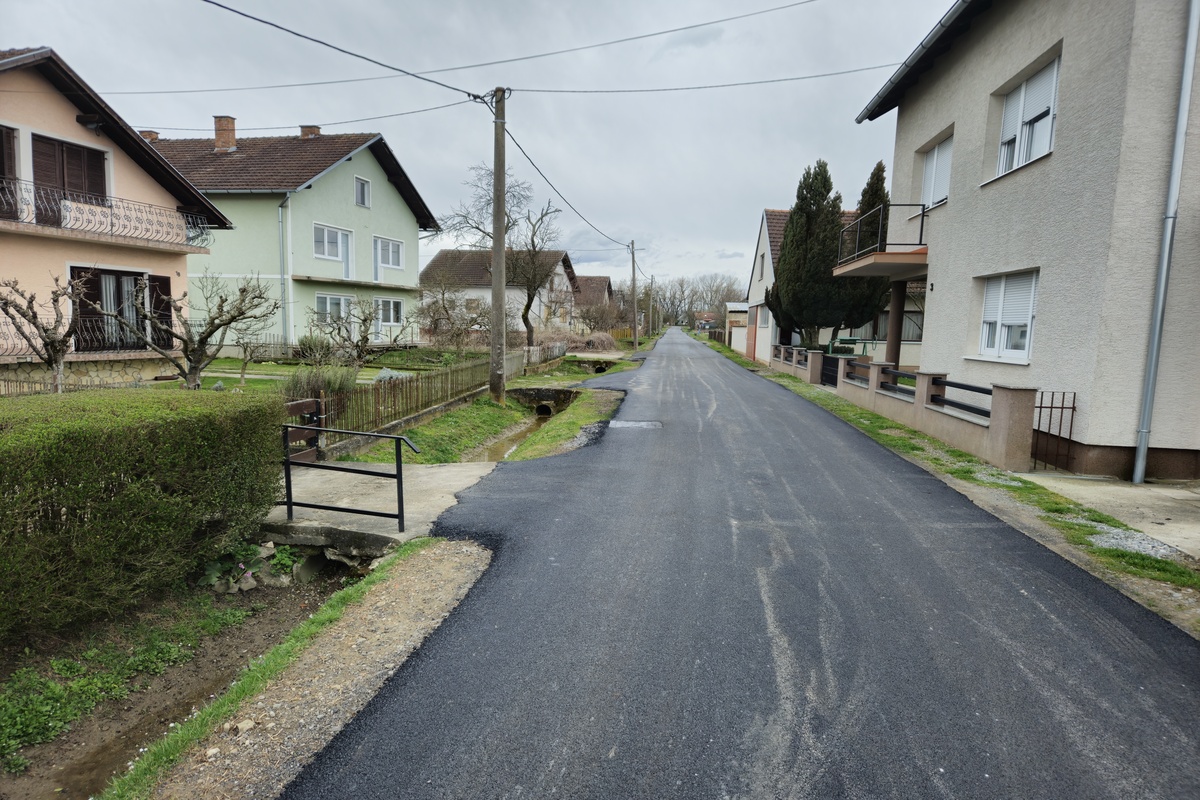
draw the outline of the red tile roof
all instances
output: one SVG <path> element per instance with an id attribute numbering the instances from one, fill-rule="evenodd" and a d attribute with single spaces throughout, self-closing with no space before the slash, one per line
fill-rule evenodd
<path id="1" fill-rule="evenodd" d="M 769 244 L 771 252 L 773 269 L 778 267 L 778 261 L 782 245 L 784 230 L 791 213 L 790 210 L 765 209 L 764 213 L 766 220 Z"/>
<path id="2" fill-rule="evenodd" d="M 425 286 L 436 276 L 438 280 L 444 280 L 449 286 L 475 287 L 491 285 L 492 250 L 466 250 L 444 249 L 439 251 L 420 273 L 420 283 Z M 548 250 L 541 253 L 541 257 L 549 263 L 562 262 L 566 275 L 577 292 L 580 288 L 568 254 L 562 250 Z M 507 285 L 516 285 L 510 278 Z"/>
<path id="3" fill-rule="evenodd" d="M 577 301 L 581 306 L 599 305 L 611 301 L 613 294 L 611 279 L 607 276 L 585 276 L 579 275 L 577 279 L 580 290 L 580 295 Z"/>
<path id="4" fill-rule="evenodd" d="M 327 170 L 365 148 L 373 154 L 416 217 L 420 228 L 427 230 L 440 229 L 434 216 L 381 136 L 376 133 L 350 133 L 346 134 L 320 134 L 313 136 L 237 137 L 235 149 L 228 152 L 216 152 L 214 139 L 157 139 L 152 145 L 202 191 L 221 192 L 253 191 L 276 192 L 295 191 L 303 188 Z"/>

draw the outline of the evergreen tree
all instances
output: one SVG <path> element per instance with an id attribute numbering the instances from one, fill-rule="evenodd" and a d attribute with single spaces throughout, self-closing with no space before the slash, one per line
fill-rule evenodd
<path id="1" fill-rule="evenodd" d="M 771 312 L 777 327 L 779 344 L 792 345 L 792 336 L 796 329 L 796 324 L 783 307 L 781 302 L 777 281 L 765 291 L 764 303 Z"/>
<path id="2" fill-rule="evenodd" d="M 821 327 L 840 328 L 844 317 L 845 304 L 840 283 L 832 277 L 832 269 L 836 262 L 841 223 L 841 195 L 833 191 L 833 185 L 826 161 L 818 160 L 814 166 L 806 168 L 797 188 L 796 201 L 785 228 L 777 272 L 778 299 L 781 310 L 801 331 L 804 342 L 814 342 Z"/>

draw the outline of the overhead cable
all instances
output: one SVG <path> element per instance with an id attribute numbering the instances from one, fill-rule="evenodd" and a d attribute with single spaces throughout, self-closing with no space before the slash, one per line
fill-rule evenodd
<path id="1" fill-rule="evenodd" d="M 784 78 L 714 84 L 674 87 L 626 89 L 552 89 L 530 88 L 512 88 L 512 92 L 563 94 L 629 94 L 692 91 L 772 84 L 825 78 L 896 67 L 900 62 L 824 73 Z"/>
<path id="2" fill-rule="evenodd" d="M 325 127 L 406 116 L 448 108 L 475 102 L 471 100 L 463 100 L 452 103 L 397 113 L 339 121 L 313 123 L 320 127 Z M 141 125 L 137 128 L 151 128 L 158 131 L 212 131 L 211 127 L 206 128 L 174 127 L 146 125 Z M 296 125 L 270 126 L 248 127 L 238 128 L 239 132 L 255 131 L 286 130 L 294 129 Z"/>

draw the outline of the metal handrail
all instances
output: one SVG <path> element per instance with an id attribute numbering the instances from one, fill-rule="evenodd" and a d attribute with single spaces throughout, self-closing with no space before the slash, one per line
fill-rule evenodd
<path id="1" fill-rule="evenodd" d="M 924 246 L 924 221 L 928 207 L 922 203 L 887 203 L 865 212 L 852 223 L 844 227 L 839 236 L 838 267 L 872 253 L 885 251 L 889 246 L 914 247 Z M 886 216 L 893 207 L 914 207 L 920 209 L 920 218 L 918 234 L 918 241 L 913 243 L 888 241 L 886 235 L 887 231 Z M 872 219 L 878 215 L 877 234 L 873 242 L 862 242 L 862 229 L 864 222 Z M 846 246 L 850 232 L 853 233 L 853 249 L 847 252 Z"/>
<path id="2" fill-rule="evenodd" d="M 276 505 L 287 505 L 287 520 L 293 520 L 293 507 L 310 508 L 320 510 L 334 511 L 397 519 L 399 533 L 404 533 L 404 502 L 401 464 L 402 444 L 407 444 L 414 453 L 421 452 L 407 437 L 395 435 L 337 429 L 315 426 L 284 424 L 282 428 L 284 452 L 285 500 L 277 501 Z M 371 477 L 395 478 L 397 490 L 397 510 L 395 514 L 370 510 L 294 501 L 291 471 L 293 465 L 303 467 L 358 474 Z M 290 452 L 292 430 L 302 430 L 320 433 L 335 433 L 394 440 L 395 444 L 396 471 L 394 476 L 360 468 L 334 465 L 293 461 Z"/>
<path id="3" fill-rule="evenodd" d="M 127 237 L 149 241 L 207 248 L 213 240 L 207 217 L 174 209 L 115 197 L 89 194 L 12 178 L 0 178 L 0 219 L 65 229 Z"/>
<path id="4" fill-rule="evenodd" d="M 934 386 L 943 386 L 982 394 L 990 396 L 993 394 L 992 388 L 950 381 L 940 377 L 935 377 L 931 380 Z"/>
<path id="5" fill-rule="evenodd" d="M 944 405 L 981 416 L 990 419 L 991 413 L 990 409 L 954 400 L 947 398 L 943 395 L 932 395 L 929 399 L 932 404 L 937 405 Z"/>

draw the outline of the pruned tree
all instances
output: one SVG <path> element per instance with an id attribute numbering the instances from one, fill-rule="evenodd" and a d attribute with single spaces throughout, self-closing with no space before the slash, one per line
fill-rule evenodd
<path id="1" fill-rule="evenodd" d="M 394 347 L 399 336 L 387 339 L 377 330 L 381 312 L 381 308 L 369 299 L 353 298 L 344 304 L 341 313 L 319 312 L 314 309 L 307 309 L 310 316 L 309 328 L 330 343 L 333 357 L 345 365 L 358 370 L 380 357 Z"/>
<path id="2" fill-rule="evenodd" d="M 531 185 L 506 173 L 505 220 L 505 259 L 506 285 L 521 287 L 524 292 L 524 302 L 521 316 L 529 347 L 534 344 L 534 325 L 530 315 L 533 306 L 554 274 L 558 261 L 546 254 L 557 242 L 560 234 L 554 220 L 561 211 L 548 202 L 540 209 L 532 209 L 533 193 Z M 440 221 L 442 229 L 458 243 L 479 249 L 491 248 L 492 242 L 492 169 L 485 165 L 470 166 L 471 177 L 463 184 L 471 191 L 470 199 L 461 203 Z"/>
<path id="3" fill-rule="evenodd" d="M 264 338 L 265 333 L 273 326 L 273 320 L 270 316 L 265 318 L 248 319 L 231 326 L 234 334 L 234 343 L 240 353 L 241 364 L 240 369 L 240 385 L 245 386 L 246 373 L 249 363 L 262 358 L 269 349 L 270 345 Z"/>
<path id="4" fill-rule="evenodd" d="M 449 272 L 443 269 L 428 270 L 422 277 L 419 306 L 410 314 L 409 323 L 429 332 L 433 344 L 442 347 L 453 347 L 460 356 L 471 341 L 472 337 L 490 330 L 491 304 L 477 298 L 467 297 L 462 287 L 453 280 Z"/>
<path id="5" fill-rule="evenodd" d="M 64 362 L 78 327 L 79 317 L 78 313 L 64 314 L 63 301 L 75 304 L 82 293 L 82 280 L 64 281 L 55 274 L 48 302 L 39 303 L 35 293 L 22 289 L 16 279 L 0 280 L 0 310 L 8 319 L 15 333 L 28 345 L 30 349 L 51 371 L 56 394 L 64 392 Z"/>
<path id="6" fill-rule="evenodd" d="M 146 276 L 138 277 L 136 292 L 145 300 L 135 305 L 136 320 L 130 321 L 120 309 L 109 310 L 83 296 L 79 301 L 94 314 L 108 320 L 133 341 L 163 356 L 174 368 L 189 389 L 200 389 L 201 374 L 219 354 L 231 329 L 236 325 L 272 317 L 280 308 L 279 301 L 271 298 L 269 288 L 255 276 L 242 277 L 231 292 L 219 279 L 207 274 L 192 281 L 200 295 L 191 303 L 188 291 L 177 297 L 166 295 L 160 297 L 161 308 L 151 309 Z"/>
<path id="7" fill-rule="evenodd" d="M 617 327 L 620 319 L 620 310 L 615 302 L 581 306 L 576 308 L 576 315 L 583 325 L 587 327 L 589 332 L 602 331 L 607 331 Z"/>

